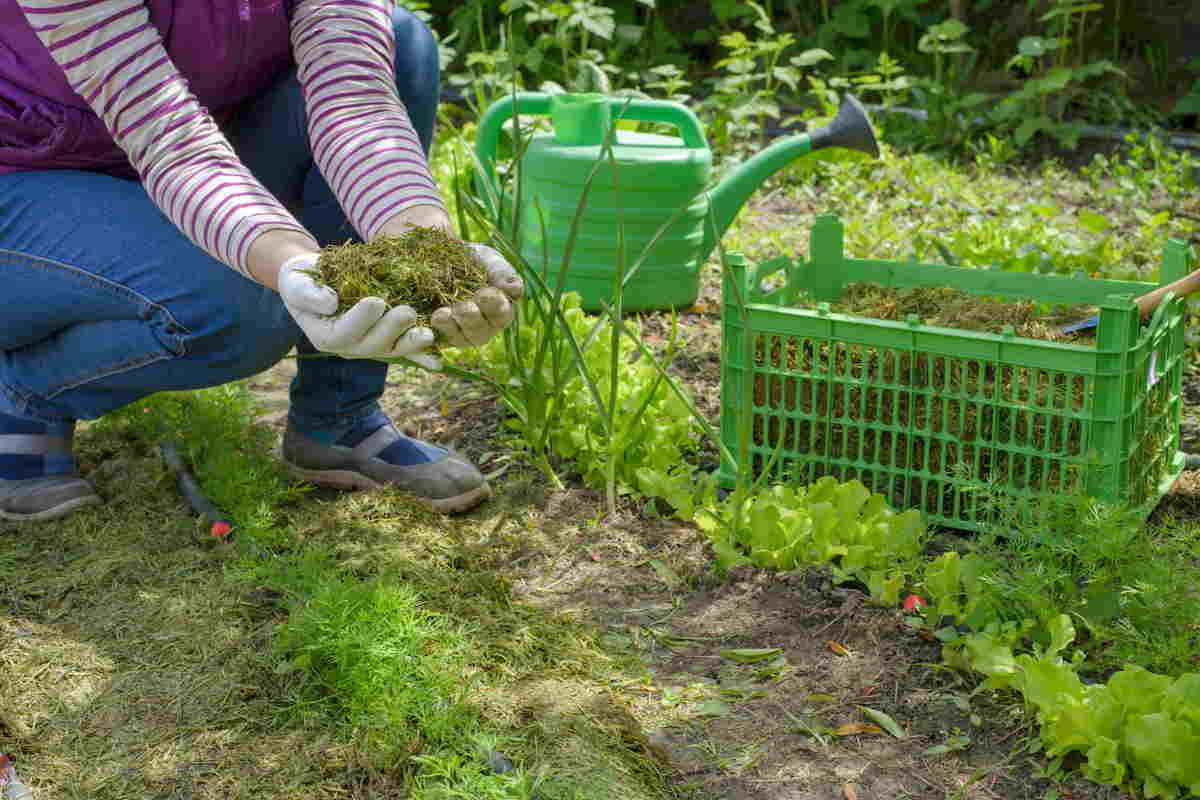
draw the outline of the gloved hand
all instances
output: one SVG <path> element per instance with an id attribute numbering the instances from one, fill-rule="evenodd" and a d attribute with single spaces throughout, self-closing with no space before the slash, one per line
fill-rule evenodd
<path id="1" fill-rule="evenodd" d="M 310 273 L 315 271 L 318 253 L 307 253 L 287 260 L 280 268 L 278 275 L 278 289 L 286 308 L 317 350 L 353 358 L 388 359 L 406 357 L 432 369 L 440 368 L 440 360 L 422 351 L 434 343 L 434 333 L 428 327 L 415 327 L 416 313 L 410 306 L 396 306 L 389 309 L 382 298 L 367 297 L 342 314 L 334 317 L 338 303 L 337 293 L 331 288 L 318 283 Z"/>
<path id="2" fill-rule="evenodd" d="M 498 251 L 485 245 L 468 243 L 467 246 L 475 257 L 484 265 L 487 271 L 489 286 L 479 291 L 471 298 L 437 310 L 431 316 L 431 326 L 444 335 L 447 344 L 454 347 L 477 346 L 486 343 L 511 322 L 514 314 L 511 302 L 522 297 L 524 286 L 520 276 Z"/>

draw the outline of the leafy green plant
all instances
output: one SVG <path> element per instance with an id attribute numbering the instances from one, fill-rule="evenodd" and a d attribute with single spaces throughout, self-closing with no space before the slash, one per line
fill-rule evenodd
<path id="1" fill-rule="evenodd" d="M 475 6 L 475 16 L 479 25 L 479 47 L 468 52 L 463 60 L 462 72 L 454 72 L 447 75 L 447 84 L 463 89 L 466 101 L 476 118 L 480 118 L 494 102 L 506 94 L 524 87 L 523 62 L 512 44 L 512 23 L 499 26 L 499 34 L 494 45 L 490 42 L 484 23 L 484 13 L 481 7 Z"/>
<path id="2" fill-rule="evenodd" d="M 1011 645 L 1004 644 L 988 634 L 974 634 L 956 643 L 964 664 L 988 677 L 984 688 L 1010 688 L 1019 692 L 1036 714 L 1041 727 L 1039 736 L 1047 755 L 1058 758 L 1075 751 L 1087 758 L 1082 770 L 1089 779 L 1102 784 L 1121 787 L 1136 786 L 1147 797 L 1172 798 L 1195 796 L 1200 790 L 1200 674 L 1186 673 L 1174 678 L 1133 665 L 1114 673 L 1105 684 L 1084 684 L 1077 672 L 1081 652 L 1068 661 L 1062 655 L 1078 635 L 1069 617 L 1065 613 L 1050 620 L 1050 645 L 1034 648 L 1032 652 L 1014 655 Z"/>
<path id="3" fill-rule="evenodd" d="M 508 37 L 516 42 L 500 41 L 493 47 L 483 44 L 488 41 L 485 25 L 486 12 L 482 6 L 477 6 L 475 16 L 479 28 L 480 54 L 468 56 L 466 66 L 506 63 L 500 53 L 516 53 L 511 62 L 512 68 L 523 71 L 544 91 L 554 92 L 575 91 L 611 91 L 613 80 L 626 74 L 621 66 L 628 54 L 642 39 L 644 26 L 617 23 L 614 10 L 609 4 L 588 0 L 561 2 L 557 0 L 507 0 L 499 6 L 507 18 Z M 469 75 L 455 78 L 455 82 L 464 83 L 481 77 L 479 71 L 471 71 Z M 655 0 L 636 0 L 645 7 L 654 9 Z"/>
<path id="4" fill-rule="evenodd" d="M 923 134 L 926 148 L 931 142 L 940 147 L 956 148 L 966 141 L 981 106 L 991 98 L 988 94 L 979 92 L 964 93 L 965 78 L 969 70 L 968 61 L 973 60 L 977 50 L 965 41 L 970 28 L 959 20 L 951 18 L 936 24 L 927 29 L 918 42 L 918 50 L 932 57 L 934 64 L 934 76 L 917 79 L 914 92 L 921 101 L 927 116 L 928 129 Z"/>
<path id="5" fill-rule="evenodd" d="M 1158 136 L 1152 134 L 1140 135 L 1130 133 L 1125 137 L 1122 150 L 1117 155 L 1110 157 L 1102 153 L 1095 154 L 1091 162 L 1082 169 L 1082 173 L 1095 189 L 1106 189 L 1113 185 L 1131 195 L 1150 213 L 1171 212 L 1197 189 L 1195 169 L 1200 164 L 1200 160 L 1188 152 L 1171 148 Z"/>
<path id="6" fill-rule="evenodd" d="M 1200 114 L 1200 75 L 1198 75 L 1188 94 L 1182 97 L 1173 108 L 1171 114 L 1179 116 Z M 1189 62 L 1188 69 L 1195 73 L 1200 73 L 1200 58 L 1195 58 Z"/>
<path id="7" fill-rule="evenodd" d="M 903 66 L 886 52 L 881 52 L 873 70 L 854 77 L 852 82 L 857 91 L 865 96 L 869 93 L 877 94 L 885 108 L 895 106 L 904 102 L 913 83 L 910 77 L 906 74 Z"/>
<path id="8" fill-rule="evenodd" d="M 1016 159 L 1019 152 L 1010 137 L 998 136 L 985 132 L 982 137 L 968 142 L 968 148 L 974 156 L 974 163 L 980 170 L 995 170 L 1000 169 L 1010 164 Z"/>
<path id="9" fill-rule="evenodd" d="M 578 90 L 608 92 L 609 86 L 608 73 L 619 71 L 617 67 L 606 62 L 602 51 L 593 46 L 593 39 L 609 42 L 613 40 L 616 30 L 612 8 L 590 0 L 579 0 L 570 3 L 533 0 L 509 0 L 501 7 L 509 14 L 521 12 L 531 33 L 537 31 L 537 35 L 523 51 L 526 63 L 534 72 L 543 72 L 546 65 L 558 79 L 542 82 L 543 90 L 564 91 L 568 85 L 577 85 Z"/>
<path id="10" fill-rule="evenodd" d="M 552 452 L 572 466 L 592 486 L 603 489 L 611 481 L 617 494 L 645 488 L 637 472 L 643 468 L 666 471 L 693 449 L 698 426 L 685 400 L 670 389 L 662 372 L 639 349 L 632 338 L 641 334 L 632 322 L 623 331 L 582 312 L 576 293 L 565 293 L 560 300 L 561 317 L 531 313 L 528 307 L 537 301 L 523 301 L 522 319 L 514 323 L 517 330 L 470 354 L 457 355 L 457 364 L 479 370 L 493 385 L 509 387 L 504 396 L 514 415 L 508 426 L 520 435 L 516 443 L 537 458 L 539 452 Z M 578 361 L 560 326 L 565 324 L 580 347 L 581 357 Z M 543 352 L 540 375 L 521 365 Z M 615 423 L 610 434 L 606 419 Z M 603 410 L 596 409 L 597 395 Z"/>
<path id="11" fill-rule="evenodd" d="M 700 103 L 700 109 L 711 118 L 710 137 L 725 151 L 738 151 L 766 142 L 767 120 L 778 120 L 782 114 L 778 99 L 781 87 L 785 86 L 793 92 L 797 91 L 802 70 L 833 57 L 823 49 L 811 49 L 790 58 L 787 64 L 780 63 L 786 53 L 796 42 L 793 34 L 776 32 L 770 17 L 759 3 L 749 0 L 747 4 L 755 13 L 754 36 L 738 30 L 722 35 L 719 41 L 728 53 L 714 65 L 726 73 L 714 82 L 712 94 Z"/>
<path id="12" fill-rule="evenodd" d="M 828 476 L 807 487 L 778 485 L 750 493 L 738 490 L 718 504 L 697 509 L 696 524 L 712 539 L 718 565 L 726 570 L 744 564 L 789 571 L 803 566 L 831 564 L 837 582 L 857 581 L 869 588 L 872 597 L 884 605 L 895 605 L 908 578 L 906 569 L 922 551 L 925 531 L 918 511 L 893 512 L 882 495 L 870 493 L 858 480 L 841 483 Z"/>
<path id="13" fill-rule="evenodd" d="M 675 64 L 664 64 L 650 68 L 649 72 L 655 79 L 644 84 L 644 88 L 648 90 L 658 90 L 666 94 L 667 99 L 676 102 L 685 103 L 691 99 L 691 95 L 681 90 L 691 88 L 691 82 L 686 79 L 684 71 Z"/>
<path id="14" fill-rule="evenodd" d="M 896 18 L 899 13 L 911 13 L 915 4 L 909 0 L 870 0 L 869 5 L 877 9 L 882 17 L 882 55 L 891 52 L 895 52 L 895 26 Z"/>
<path id="15" fill-rule="evenodd" d="M 640 38 L 640 30 L 633 26 L 616 26 L 612 8 L 592 0 L 578 0 L 570 3 L 533 0 L 508 0 L 499 6 L 504 15 L 498 26 L 493 21 L 494 10 L 478 2 L 456 12 L 460 28 L 450 38 L 467 30 L 471 31 L 474 47 L 465 53 L 461 71 L 449 73 L 447 79 L 452 86 L 461 87 L 476 116 L 481 115 L 491 104 L 514 88 L 535 85 L 544 91 L 610 91 L 611 76 L 622 71 L 611 62 L 620 60 L 623 52 Z M 597 41 L 609 46 L 607 52 L 596 46 Z"/>
<path id="16" fill-rule="evenodd" d="M 842 69 L 851 70 L 868 67 L 878 51 L 896 53 L 896 22 L 903 18 L 916 18 L 915 10 L 922 0 L 849 0 L 834 4 L 822 0 L 815 41 L 822 47 L 838 54 L 839 65 Z M 869 44 L 873 40 L 881 42 L 882 46 L 877 49 Z"/>
<path id="17" fill-rule="evenodd" d="M 511 425 L 522 434 L 523 447 L 552 483 L 562 486 L 549 457 L 553 453 L 569 462 L 591 485 L 604 487 L 610 511 L 615 511 L 617 495 L 639 490 L 639 467 L 664 468 L 682 461 L 682 454 L 692 449 L 698 430 L 716 442 L 718 437 L 667 368 L 676 350 L 674 329 L 663 354 L 652 353 L 642 339 L 637 325 L 623 319 L 623 288 L 659 239 L 655 237 L 628 263 L 622 227 L 618 225 L 617 260 L 610 300 L 604 314 L 589 319 L 579 307 L 579 298 L 563 289 L 591 186 L 606 161 L 611 175 L 618 175 L 612 148 L 614 130 L 609 131 L 596 163 L 582 188 L 553 287 L 543 277 L 547 272 L 528 262 L 519 243 L 520 215 L 539 211 L 525 208 L 519 189 L 520 158 L 514 167 L 514 194 L 481 199 L 466 196 L 459 187 L 457 203 L 465 230 L 468 216 L 524 275 L 529 290 L 519 305 L 514 323 L 479 352 L 452 357 L 457 375 L 485 381 L 499 392 L 514 415 Z M 676 221 L 674 216 L 661 227 L 659 235 Z M 485 192 L 497 191 L 489 182 L 482 183 Z"/>
<path id="18" fill-rule="evenodd" d="M 821 108 L 806 110 L 800 117 L 811 122 L 818 119 L 825 121 L 836 115 L 842 95 L 846 92 L 852 92 L 864 100 L 878 100 L 886 109 L 904 103 L 915 84 L 914 80 L 906 72 L 904 66 L 885 53 L 880 53 L 873 67 L 862 72 L 830 76 L 808 75 L 807 80 L 810 94 Z M 823 53 L 827 51 L 819 50 L 806 52 Z M 826 60 L 823 55 L 819 60 Z"/>
<path id="19" fill-rule="evenodd" d="M 1069 0 L 1054 0 L 1052 7 L 1040 18 L 1053 31 L 1047 36 L 1026 36 L 1020 40 L 1017 52 L 1006 66 L 1027 76 L 1021 88 L 1001 101 L 991 112 L 991 120 L 1005 130 L 1010 130 L 1019 145 L 1024 145 L 1038 132 L 1051 136 L 1061 145 L 1069 149 L 1075 149 L 1081 133 L 1080 123 L 1067 120 L 1066 114 L 1072 100 L 1086 90 L 1093 79 L 1108 75 L 1124 76 L 1123 72 L 1107 58 L 1084 64 L 1083 34 L 1089 14 L 1102 8 L 1102 4 Z"/>
<path id="20" fill-rule="evenodd" d="M 994 637 L 1001 629 L 1046 644 L 1051 640 L 1054 619 L 1067 612 L 1087 633 L 1079 651 L 1089 657 L 1088 671 L 1099 675 L 1130 662 L 1170 672 L 1187 669 L 1192 663 L 1200 614 L 1194 607 L 1191 565 L 1195 543 L 1193 534 L 1150 533 L 1136 515 L 1122 508 L 1097 504 L 1083 497 L 1044 499 L 1038 506 L 1034 528 L 1016 518 L 1014 511 L 1001 515 L 1002 521 L 964 546 L 965 554 L 949 550 L 927 565 L 920 588 L 930 605 L 927 617 L 934 627 L 965 625 L 974 631 L 990 630 Z"/>

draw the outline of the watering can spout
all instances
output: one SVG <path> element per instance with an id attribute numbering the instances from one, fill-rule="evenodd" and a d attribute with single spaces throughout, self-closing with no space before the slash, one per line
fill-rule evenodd
<path id="1" fill-rule="evenodd" d="M 710 193 L 710 217 L 705 223 L 703 252 L 706 259 L 750 196 L 769 176 L 782 169 L 795 160 L 816 150 L 828 147 L 839 147 L 856 150 L 878 158 L 879 150 L 869 117 L 859 101 L 848 93 L 843 98 L 838 114 L 827 126 L 807 133 L 791 136 L 774 143 L 739 166 Z"/>

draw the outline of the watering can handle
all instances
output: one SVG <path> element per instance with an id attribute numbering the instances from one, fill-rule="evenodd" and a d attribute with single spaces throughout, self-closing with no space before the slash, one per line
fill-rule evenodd
<path id="1" fill-rule="evenodd" d="M 516 114 L 545 116 L 551 114 L 554 95 L 538 92 L 519 92 L 502 98 L 489 107 L 479 124 L 476 142 L 477 171 L 479 178 L 490 186 L 492 196 L 498 192 L 495 165 L 500 133 L 505 122 Z M 678 128 L 685 147 L 707 149 L 708 145 L 701 124 L 695 114 L 684 106 L 674 102 L 613 97 L 608 100 L 613 119 L 668 124 Z"/>
<path id="2" fill-rule="evenodd" d="M 495 169 L 495 163 L 500 133 L 504 123 L 518 113 L 524 115 L 549 115 L 551 108 L 551 95 L 538 92 L 519 92 L 502 98 L 490 106 L 479 123 L 476 141 L 477 174 L 479 179 L 488 185 L 493 196 L 499 190 Z"/>
<path id="3" fill-rule="evenodd" d="M 684 106 L 670 101 L 634 99 L 631 101 L 625 98 L 615 97 L 609 100 L 611 112 L 614 120 L 650 122 L 672 125 L 677 128 L 686 148 L 707 149 L 708 145 L 700 122 L 694 113 Z"/>

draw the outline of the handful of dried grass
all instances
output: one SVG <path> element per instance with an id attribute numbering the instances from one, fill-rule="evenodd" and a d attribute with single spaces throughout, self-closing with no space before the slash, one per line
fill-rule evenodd
<path id="1" fill-rule="evenodd" d="M 487 285 L 486 269 L 472 254 L 465 244 L 439 228 L 415 227 L 400 237 L 380 237 L 368 243 L 349 243 L 324 247 L 316 266 L 316 279 L 336 290 L 339 297 L 338 315 L 343 313 L 365 297 L 381 297 L 390 305 L 410 305 L 417 313 L 421 324 L 437 309 L 470 297 Z"/>

